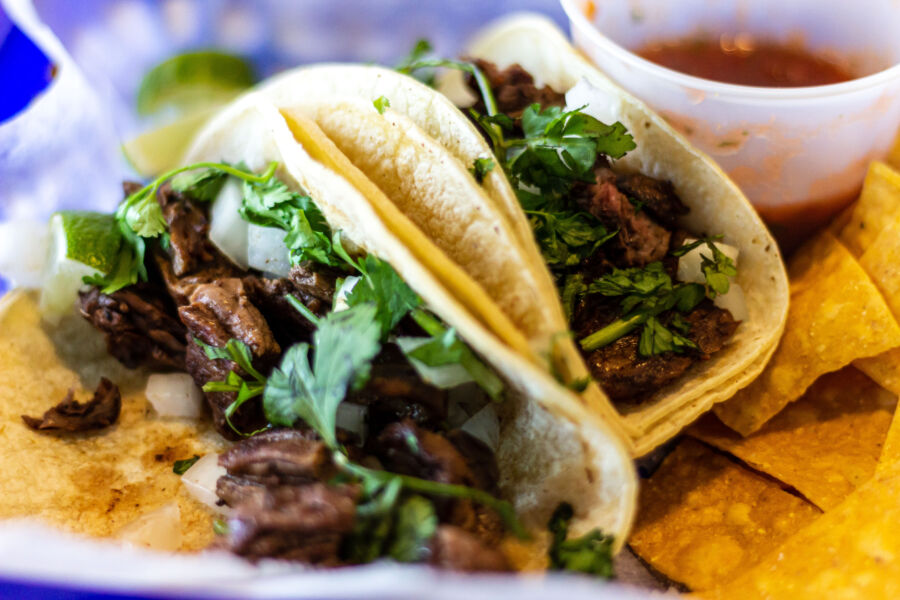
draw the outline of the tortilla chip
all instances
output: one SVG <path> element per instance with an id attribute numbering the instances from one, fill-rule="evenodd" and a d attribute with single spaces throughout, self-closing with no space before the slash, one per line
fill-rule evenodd
<path id="1" fill-rule="evenodd" d="M 821 375 L 841 368 L 860 358 L 875 356 L 900 345 L 900 327 L 879 291 L 854 258 L 832 234 L 824 232 L 799 249 L 790 262 L 791 302 L 785 333 L 772 359 L 760 377 L 729 400 L 714 407 L 715 412 L 724 423 L 745 436 L 753 433 L 788 404 L 798 398 Z"/>
<path id="2" fill-rule="evenodd" d="M 853 361 L 852 365 L 864 373 L 873 380 L 881 387 L 891 392 L 896 395 L 900 395 L 900 348 L 895 348 L 882 354 L 872 357 L 860 359 Z"/>
<path id="3" fill-rule="evenodd" d="M 750 437 L 743 438 L 726 427 L 713 415 L 709 414 L 688 431 L 690 435 L 737 457 L 753 468 L 767 474 L 792 487 L 823 510 L 831 509 L 873 475 L 897 402 L 896 396 L 883 389 L 851 366 L 839 371 L 825 375 L 812 385 L 801 399 L 790 405 Z"/>
<path id="4" fill-rule="evenodd" d="M 895 139 L 894 144 L 885 160 L 892 167 L 896 169 L 900 169 L 900 135 Z"/>
<path id="5" fill-rule="evenodd" d="M 854 256 L 860 257 L 877 237 L 887 222 L 887 216 L 900 215 L 900 173 L 886 164 L 874 161 L 870 166 L 858 201 L 855 205 L 849 220 L 844 226 L 839 237 Z"/>
<path id="6" fill-rule="evenodd" d="M 738 575 L 756 563 L 764 554 L 820 515 L 820 511 L 810 503 L 781 489 L 778 484 L 743 467 L 726 457 L 691 439 L 685 439 L 666 460 L 641 489 L 638 518 L 630 543 L 632 549 L 648 564 L 671 579 L 697 590 L 709 589 Z"/>
<path id="7" fill-rule="evenodd" d="M 220 438 L 208 429 L 186 421 L 165 420 L 152 417 L 140 386 L 123 387 L 122 410 L 117 424 L 96 433 L 57 435 L 37 433 L 25 427 L 20 415 L 39 415 L 63 398 L 69 388 L 83 389 L 78 374 L 66 366 L 50 338 L 42 331 L 35 301 L 19 293 L 4 299 L 5 310 L 0 317 L 0 429 L 4 435 L 0 452 L 0 480 L 4 490 L 0 497 L 0 518 L 32 517 L 75 533 L 105 537 L 114 536 L 124 526 L 144 514 L 172 501 L 178 503 L 181 519 L 181 550 L 197 550 L 207 547 L 213 538 L 211 513 L 185 492 L 178 476 L 172 472 L 173 461 L 220 450 Z M 80 372 L 106 372 L 121 384 L 121 370 L 108 356 Z M 104 344 L 88 334 L 72 340 L 83 355 L 92 341 L 99 341 L 102 353 Z M 91 395 L 88 389 L 75 394 L 80 401 Z M 79 316 L 76 322 L 87 325 Z"/>
<path id="8" fill-rule="evenodd" d="M 897 526 L 900 521 L 900 464 L 871 480 L 851 495 L 840 505 L 795 535 L 753 568 L 721 588 L 702 594 L 705 598 L 727 600 L 746 598 L 786 599 L 791 600 L 834 598 L 897 599 L 900 595 L 900 537 Z"/>
<path id="9" fill-rule="evenodd" d="M 880 474 L 900 463 L 900 411 L 895 411 L 893 418 L 888 431 L 878 463 L 876 472 Z"/>

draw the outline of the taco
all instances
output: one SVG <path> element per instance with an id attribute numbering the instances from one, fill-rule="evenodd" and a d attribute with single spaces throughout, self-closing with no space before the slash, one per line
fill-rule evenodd
<path id="1" fill-rule="evenodd" d="M 192 380 L 184 395 L 201 386 L 223 453 L 216 459 L 215 446 L 184 445 L 180 452 L 197 452 L 192 465 L 180 463 L 187 489 L 219 516 L 215 545 L 252 559 L 280 558 L 318 565 L 359 564 L 382 558 L 467 570 L 556 567 L 608 573 L 610 555 L 622 546 L 632 519 L 636 482 L 627 451 L 603 422 L 586 412 L 574 396 L 501 342 L 416 257 L 385 224 L 417 231 L 386 199 L 378 207 L 356 187 L 369 185 L 363 177 L 343 177 L 314 156 L 337 152 L 312 122 L 286 118 L 260 95 L 251 93 L 224 110 L 199 133 L 180 168 L 144 186 L 130 185 L 113 221 L 121 236 L 113 266 L 89 276 L 77 299 L 81 314 L 106 336 L 108 351 L 127 367 L 189 372 Z M 13 363 L 18 377 L 29 375 L 4 327 L 0 328 L 0 378 Z M 65 475 L 64 467 L 17 454 L 18 465 L 36 479 Z M 79 519 L 67 492 L 35 502 L 53 504 L 59 521 Z M 122 426 L 102 422 L 91 438 L 115 455 L 132 447 L 102 440 Z M 449 261 L 456 288 L 473 287 L 461 297 L 484 293 Z M 29 431 L 16 415 L 3 426 L 46 443 L 49 433 Z M 23 397 L 33 415 L 48 404 L 37 388 Z M 24 505 L 16 494 L 6 494 L 0 515 L 10 517 Z M 93 402 L 81 404 L 83 417 L 102 412 Z M 422 236 L 417 252 L 441 253 Z M 70 222 L 102 218 L 98 215 L 66 214 Z M 161 413 L 171 419 L 184 407 L 169 404 Z M 43 420 L 72 408 L 71 403 L 48 410 Z M 86 441 L 76 434 L 64 443 L 75 450 Z M 35 323 L 16 340 L 40 335 Z M 145 476 L 140 466 L 132 465 L 132 480 Z M 109 534 L 107 523 L 86 532 Z"/>
<path id="2" fill-rule="evenodd" d="M 261 91 L 287 112 L 298 112 L 314 120 L 358 169 L 362 170 L 435 244 L 472 276 L 529 340 L 531 357 L 544 358 L 545 367 L 570 387 L 579 388 L 585 405 L 632 441 L 635 454 L 643 454 L 669 438 L 717 402 L 725 400 L 755 379 L 773 353 L 785 322 L 788 303 L 787 277 L 775 242 L 743 194 L 712 161 L 688 145 L 669 125 L 587 63 L 552 24 L 540 17 L 518 16 L 498 23 L 479 36 L 466 51 L 470 61 L 412 60 L 401 70 L 441 66 L 454 67 L 440 85 L 446 96 L 396 71 L 377 67 L 326 65 L 297 69 L 277 77 Z M 459 110 L 448 96 L 476 103 L 468 116 Z"/>

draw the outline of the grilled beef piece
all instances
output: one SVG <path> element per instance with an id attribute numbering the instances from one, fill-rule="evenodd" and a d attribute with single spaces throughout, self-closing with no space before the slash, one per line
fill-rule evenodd
<path id="1" fill-rule="evenodd" d="M 318 265 L 314 265 L 310 263 L 305 263 L 292 267 L 289 277 L 302 301 L 312 310 L 318 314 L 327 311 L 332 302 L 335 291 L 336 279 L 341 275 L 339 271 Z M 318 301 L 324 305 L 316 305 L 314 301 Z"/>
<path id="2" fill-rule="evenodd" d="M 453 570 L 470 572 L 481 571 L 506 571 L 511 569 L 502 552 L 495 548 L 487 546 L 476 536 L 458 527 L 451 525 L 440 525 L 430 543 L 431 554 L 430 563 L 441 568 Z"/>
<path id="3" fill-rule="evenodd" d="M 228 278 L 197 286 L 190 298 L 190 304 L 179 308 L 179 316 L 187 328 L 189 337 L 185 366 L 197 385 L 202 387 L 208 381 L 224 381 L 229 371 L 234 370 L 243 376 L 247 376 L 234 362 L 222 359 L 215 360 L 208 358 L 202 348 L 192 340 L 196 338 L 209 345 L 221 348 L 232 338 L 236 338 L 248 346 L 254 356 L 254 367 L 265 371 L 274 364 L 281 352 L 280 348 L 264 318 L 248 298 L 244 284 L 240 279 Z M 212 392 L 206 394 L 217 430 L 227 437 L 235 438 L 235 433 L 228 427 L 224 412 L 237 396 L 233 392 Z M 262 427 L 266 422 L 259 402 L 251 402 L 243 405 L 232 417 L 232 422 L 242 431 L 248 432 Z"/>
<path id="4" fill-rule="evenodd" d="M 169 292 L 176 304 L 180 306 L 188 304 L 191 295 L 197 286 L 220 279 L 241 276 L 241 270 L 219 251 L 208 238 L 209 224 L 205 206 L 196 204 L 183 195 L 171 189 L 170 185 L 166 184 L 160 188 L 157 198 L 170 231 L 170 241 L 168 249 L 156 248 L 154 259 Z"/>
<path id="5" fill-rule="evenodd" d="M 27 426 L 36 431 L 52 431 L 75 432 L 102 429 L 114 424 L 119 416 L 121 408 L 121 397 L 118 387 L 106 378 L 102 378 L 90 401 L 84 404 L 74 401 L 74 392 L 70 389 L 64 399 L 57 405 L 48 410 L 39 418 L 22 415 L 23 420 Z"/>
<path id="6" fill-rule="evenodd" d="M 493 455 L 474 451 L 474 439 L 462 440 L 462 433 L 453 435 L 459 445 L 473 453 L 466 457 L 459 447 L 441 434 L 419 428 L 410 418 L 387 426 L 380 434 L 371 449 L 389 471 L 439 482 L 491 490 L 496 489 L 496 478 L 484 488 L 486 474 L 497 473 Z M 439 516 L 443 521 L 461 528 L 476 535 L 481 542 L 493 545 L 498 544 L 503 534 L 503 525 L 498 515 L 492 510 L 469 500 L 433 498 Z M 476 472 L 469 466 L 479 459 L 485 459 L 488 463 Z"/>
<path id="7" fill-rule="evenodd" d="M 183 370 L 185 361 L 185 328 L 174 315 L 174 308 L 161 290 L 149 283 L 139 283 L 106 295 L 94 286 L 88 291 L 79 293 L 80 312 L 91 324 L 105 334 L 108 352 L 128 368 L 135 368 L 142 366 L 154 369 L 168 369 Z"/>
<path id="8" fill-rule="evenodd" d="M 499 471 L 493 451 L 485 443 L 459 428 L 447 432 L 446 437 L 462 456 L 471 472 L 476 487 L 490 492 L 496 495 L 498 491 Z"/>
<path id="9" fill-rule="evenodd" d="M 386 427 L 377 438 L 373 451 L 389 471 L 438 482 L 474 486 L 477 482 L 465 459 L 453 444 L 442 435 L 420 428 L 409 418 Z"/>
<path id="10" fill-rule="evenodd" d="M 628 404 L 637 404 L 680 376 L 699 360 L 705 360 L 725 346 L 739 324 L 728 311 L 715 307 L 710 301 L 704 300 L 698 307 L 683 317 L 692 327 L 686 336 L 699 345 L 699 350 L 682 354 L 670 352 L 645 357 L 639 354 L 640 329 L 620 338 L 611 344 L 584 354 L 591 374 L 613 401 Z M 583 337 L 607 324 L 609 310 L 595 309 L 605 318 L 578 320 L 578 337 Z"/>
<path id="11" fill-rule="evenodd" d="M 263 485 L 296 484 L 308 483 L 317 480 L 328 480 L 334 475 L 329 451 L 311 430 L 283 429 L 275 429 L 256 435 L 232 447 L 220 456 L 219 463 L 232 476 L 244 478 Z"/>
<path id="12" fill-rule="evenodd" d="M 394 348 L 386 347 L 378 358 L 378 362 L 372 366 L 371 376 L 367 384 L 362 390 L 353 393 L 347 398 L 352 402 L 369 406 L 368 423 L 372 431 L 379 431 L 389 424 L 404 419 L 409 419 L 418 425 L 435 428 L 447 418 L 448 395 L 446 391 L 424 382 L 407 360 L 394 352 Z"/>
<path id="13" fill-rule="evenodd" d="M 300 486 L 280 486 L 260 488 L 257 492 L 245 495 L 234 507 L 228 522 L 228 532 L 218 540 L 218 545 L 237 554 L 251 559 L 278 558 L 322 565 L 340 565 L 339 551 L 343 538 L 352 531 L 355 523 L 356 499 L 360 493 L 356 486 L 313 483 Z"/>
<path id="14" fill-rule="evenodd" d="M 671 182 L 652 178 L 639 173 L 617 174 L 615 184 L 622 193 L 640 203 L 642 210 L 648 213 L 659 223 L 670 229 L 676 227 L 677 218 L 686 214 L 690 211 L 682 202 L 676 193 Z"/>
<path id="15" fill-rule="evenodd" d="M 525 108 L 536 102 L 542 106 L 565 106 L 565 95 L 555 91 L 548 86 L 537 87 L 532 76 L 518 64 L 513 64 L 502 70 L 492 63 L 481 59 L 474 59 L 475 63 L 484 73 L 490 84 L 497 102 L 499 112 L 518 120 Z M 479 100 L 473 108 L 480 113 L 485 114 L 485 107 L 478 86 L 471 75 L 467 75 L 467 82 L 470 88 Z"/>
<path id="16" fill-rule="evenodd" d="M 288 302 L 286 295 L 292 295 L 318 316 L 323 316 L 330 310 L 338 272 L 322 267 L 315 268 L 308 264 L 293 267 L 288 278 L 270 279 L 253 275 L 245 275 L 243 279 L 250 299 L 259 309 L 269 324 L 280 344 L 286 347 L 309 339 L 315 328 L 307 319 Z"/>
<path id="17" fill-rule="evenodd" d="M 611 230 L 616 230 L 620 232 L 603 248 L 608 251 L 613 250 L 619 255 L 615 260 L 618 267 L 639 267 L 661 259 L 666 255 L 670 245 L 671 232 L 653 221 L 643 210 L 637 211 L 635 205 L 617 188 L 617 175 L 606 166 L 600 166 L 595 169 L 596 182 L 592 183 L 578 183 L 573 187 L 572 198 L 584 210 L 595 216 Z"/>

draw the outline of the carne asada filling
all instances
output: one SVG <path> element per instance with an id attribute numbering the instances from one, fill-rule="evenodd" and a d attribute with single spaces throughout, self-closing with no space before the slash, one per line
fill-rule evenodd
<path id="1" fill-rule="evenodd" d="M 485 373 L 472 379 L 486 390 L 474 389 L 466 405 L 485 406 L 499 391 L 499 380 L 448 330 L 422 307 L 419 299 L 387 264 L 372 257 L 356 260 L 347 255 L 336 236 L 332 256 L 296 262 L 288 277 L 275 278 L 237 267 L 210 242 L 207 206 L 188 189 L 177 191 L 167 183 L 156 192 L 168 236 L 165 244 L 147 240 L 147 280 L 105 293 L 97 286 L 80 295 L 83 316 L 106 334 L 111 353 L 128 366 L 187 370 L 204 390 L 217 431 L 238 442 L 219 458 L 227 473 L 217 481 L 217 496 L 231 511 L 216 544 L 248 559 L 280 558 L 327 566 L 362 563 L 383 557 L 465 570 L 505 570 L 510 567 L 499 547 L 507 527 L 519 527 L 508 505 L 495 499 L 499 475 L 492 449 L 451 422 L 448 391 L 425 381 L 419 371 L 422 364 L 437 368 L 464 355 L 477 362 Z M 346 375 L 342 396 L 331 399 L 364 416 L 361 429 L 350 419 L 345 430 L 339 414 L 329 430 L 327 410 L 313 400 L 303 409 L 295 409 L 304 389 L 314 397 L 334 374 L 324 373 L 330 351 L 355 368 Z M 339 344 L 328 346 L 328 331 L 337 331 L 353 353 L 369 346 L 366 356 L 344 359 Z M 297 372 L 311 351 L 316 354 L 306 375 Z M 334 313 L 335 297 L 343 293 L 348 308 Z M 413 351 L 400 345 L 400 339 L 421 340 Z"/>
<path id="2" fill-rule="evenodd" d="M 513 183 L 547 263 L 556 280 L 563 303 L 590 372 L 613 401 L 621 405 L 641 404 L 664 386 L 678 379 L 696 362 L 710 358 L 731 340 L 739 324 L 728 310 L 716 307 L 710 300 L 716 291 L 704 292 L 675 280 L 679 255 L 688 233 L 678 228 L 677 220 L 689 211 L 676 194 L 671 183 L 636 173 L 615 173 L 609 163 L 635 146 L 620 124 L 610 127 L 577 111 L 565 112 L 566 97 L 548 86 L 538 87 L 529 73 L 516 63 L 503 70 L 484 60 L 472 61 L 489 81 L 498 114 L 490 117 L 481 88 L 470 73 L 467 78 L 470 89 L 479 97 L 470 115 L 483 129 Z M 646 278 L 648 268 L 656 281 L 660 292 L 636 305 L 637 297 L 621 289 L 612 294 L 610 283 L 620 285 Z M 578 164 L 578 158 L 585 148 L 573 146 L 577 137 L 593 129 L 607 134 L 607 141 L 596 145 L 594 164 Z M 553 155 L 545 160 L 537 151 L 528 154 L 528 139 L 544 138 L 534 143 L 549 145 Z M 734 264 L 724 263 L 722 269 L 733 275 Z"/>

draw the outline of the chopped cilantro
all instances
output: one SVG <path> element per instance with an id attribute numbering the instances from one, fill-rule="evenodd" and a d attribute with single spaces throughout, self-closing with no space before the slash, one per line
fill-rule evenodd
<path id="1" fill-rule="evenodd" d="M 200 459 L 200 455 L 195 455 L 189 459 L 176 460 L 173 465 L 173 472 L 178 475 L 182 475 Z"/>
<path id="2" fill-rule="evenodd" d="M 706 283 L 706 293 L 710 298 L 714 298 L 718 295 L 726 294 L 730 288 L 730 277 L 737 276 L 737 269 L 732 259 L 719 249 L 714 242 L 720 240 L 724 236 L 718 235 L 699 239 L 684 245 L 670 252 L 673 256 L 680 257 L 705 244 L 712 253 L 712 257 L 701 253 L 701 267 Z"/>
<path id="3" fill-rule="evenodd" d="M 381 331 L 376 318 L 376 307 L 370 303 L 364 303 L 339 312 L 332 312 L 322 319 L 313 337 L 314 357 L 311 365 L 309 358 L 310 344 L 303 343 L 292 346 L 283 356 L 280 366 L 272 371 L 263 394 L 263 404 L 266 415 L 270 422 L 276 425 L 291 426 L 300 418 L 316 431 L 329 448 L 337 450 L 336 425 L 337 408 L 351 387 L 359 388 L 367 380 L 372 359 L 379 353 Z"/>
<path id="4" fill-rule="evenodd" d="M 258 432 L 242 432 L 232 423 L 231 418 L 238 409 L 246 402 L 261 395 L 266 386 L 267 378 L 252 366 L 252 352 L 248 346 L 240 340 L 233 338 L 229 340 L 224 348 L 220 348 L 209 345 L 194 337 L 194 342 L 201 348 L 210 360 L 228 360 L 232 361 L 252 378 L 249 382 L 233 370 L 228 373 L 224 381 L 210 381 L 203 385 L 203 392 L 210 392 L 237 393 L 235 400 L 226 408 L 224 415 L 228 426 L 237 434 L 243 436 L 250 436 Z"/>
<path id="5" fill-rule="evenodd" d="M 567 539 L 569 526 L 574 513 L 573 508 L 568 503 L 561 503 L 554 512 L 548 524 L 553 539 L 548 553 L 552 570 L 563 570 L 600 576 L 608 579 L 614 577 L 612 555 L 613 537 L 602 533 L 599 529 L 595 529 L 578 538 Z"/>
<path id="6" fill-rule="evenodd" d="M 665 312 L 675 309 L 682 313 L 691 312 L 706 295 L 704 287 L 698 284 L 673 282 L 661 263 L 656 261 L 643 268 L 616 269 L 587 286 L 587 293 L 597 293 L 609 297 L 619 297 L 623 317 L 582 339 L 580 343 L 584 350 L 591 351 L 609 344 L 639 327 L 643 328 L 638 350 L 640 355 L 647 356 L 669 351 L 680 353 L 696 348 L 694 342 L 666 328 L 656 317 Z"/>
<path id="7" fill-rule="evenodd" d="M 379 114 L 384 114 L 385 110 L 391 105 L 389 100 L 386 96 L 381 96 L 373 101 L 373 105 Z"/>
<path id="8" fill-rule="evenodd" d="M 398 323 L 413 309 L 421 305 L 421 300 L 390 264 L 369 254 L 365 258 L 351 263 L 362 273 L 362 280 L 355 285 L 345 298 L 347 305 L 351 307 L 366 303 L 373 303 L 376 307 L 376 319 L 381 327 L 381 336 L 384 340 Z"/>
<path id="9" fill-rule="evenodd" d="M 215 519 L 213 522 L 213 530 L 216 535 L 228 535 L 229 531 L 228 525 L 226 521 L 222 519 Z"/>
<path id="10" fill-rule="evenodd" d="M 473 165 L 469 170 L 475 179 L 479 184 L 483 183 L 485 177 L 495 166 L 493 159 L 489 158 L 476 158 L 473 163 Z"/>
<path id="11" fill-rule="evenodd" d="M 414 495 L 408 498 L 398 506 L 394 536 L 393 540 L 388 550 L 388 556 L 399 562 L 418 562 L 429 555 L 428 543 L 437 530 L 438 520 L 433 503 L 422 496 Z"/>

